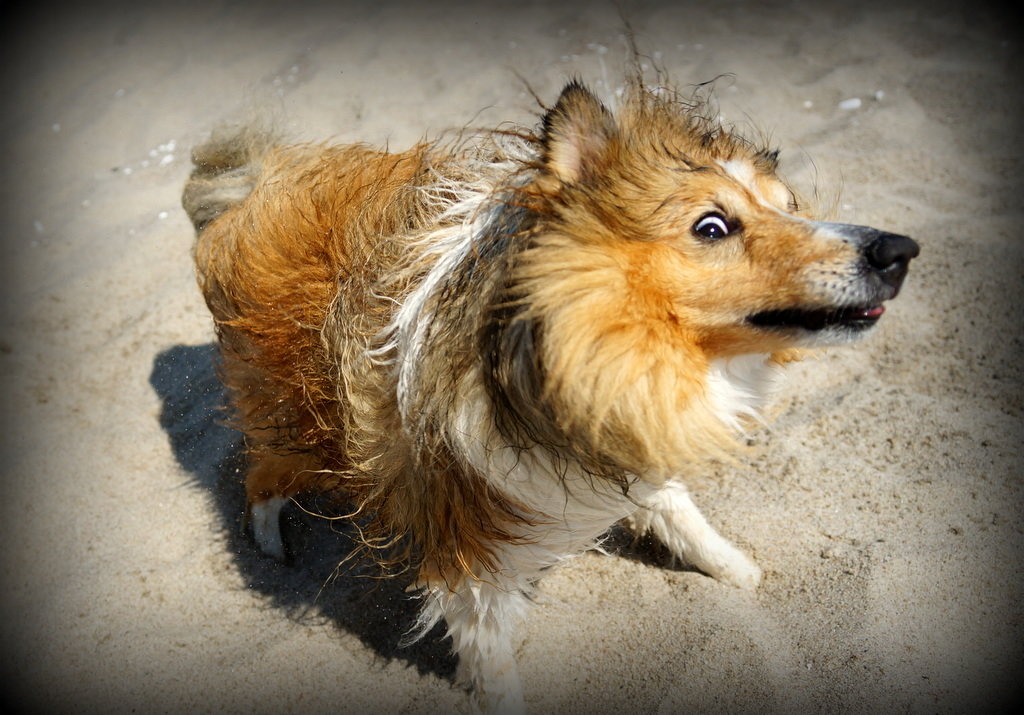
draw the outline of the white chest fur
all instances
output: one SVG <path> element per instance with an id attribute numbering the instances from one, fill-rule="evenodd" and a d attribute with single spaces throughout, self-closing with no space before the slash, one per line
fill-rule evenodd
<path id="1" fill-rule="evenodd" d="M 713 361 L 708 371 L 706 396 L 708 406 L 723 424 L 736 431 L 742 430 L 744 419 L 759 419 L 763 408 L 780 386 L 783 371 L 780 365 L 771 361 L 768 355 L 761 354 L 751 354 Z"/>

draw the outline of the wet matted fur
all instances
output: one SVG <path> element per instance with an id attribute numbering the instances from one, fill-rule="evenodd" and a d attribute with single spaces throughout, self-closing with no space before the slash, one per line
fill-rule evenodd
<path id="1" fill-rule="evenodd" d="M 194 151 L 195 170 L 182 200 L 198 231 L 195 253 L 200 285 L 215 320 L 234 423 L 247 437 L 247 512 L 255 537 L 266 553 L 284 555 L 277 519 L 284 500 L 303 491 L 342 496 L 367 548 L 384 568 L 415 568 L 425 606 L 414 638 L 444 617 L 475 705 L 490 712 L 523 709 L 510 635 L 542 570 L 587 549 L 617 520 L 654 534 L 678 556 L 726 583 L 753 589 L 761 577 L 757 566 L 710 527 L 690 500 L 682 479 L 703 460 L 728 450 L 743 419 L 757 414 L 796 348 L 847 342 L 869 329 L 898 290 L 917 247 L 910 239 L 863 227 L 814 221 L 776 174 L 777 153 L 738 137 L 707 117 L 703 105 L 633 79 L 614 114 L 578 81 L 567 85 L 538 128 L 473 133 L 391 154 L 364 146 L 282 145 L 261 132 L 243 131 L 217 137 Z"/>

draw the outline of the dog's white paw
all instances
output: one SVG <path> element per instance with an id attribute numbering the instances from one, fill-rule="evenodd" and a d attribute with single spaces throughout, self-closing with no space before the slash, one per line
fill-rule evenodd
<path id="1" fill-rule="evenodd" d="M 525 715 L 526 711 L 521 692 L 503 692 L 471 693 L 471 712 L 475 715 Z"/>
<path id="2" fill-rule="evenodd" d="M 670 549 L 674 555 L 712 577 L 734 587 L 752 591 L 758 587 L 762 577 L 762 571 L 750 558 L 715 531 L 696 507 L 682 483 L 670 480 L 665 486 L 648 497 L 642 507 L 631 516 L 629 521 L 638 533 L 651 533 Z"/>
<path id="3" fill-rule="evenodd" d="M 460 659 L 457 680 L 466 684 L 470 690 L 470 708 L 473 715 L 525 715 L 526 711 L 522 690 L 515 661 L 511 656 L 506 659 L 492 653 L 494 660 L 480 662 L 478 653 L 469 653 L 466 659 L 460 651 Z M 470 650 L 477 651 L 480 644 L 473 644 Z"/>
<path id="4" fill-rule="evenodd" d="M 722 543 L 713 555 L 701 563 L 695 565 L 710 576 L 724 583 L 744 590 L 751 591 L 756 590 L 762 579 L 762 571 L 753 560 L 730 544 Z"/>
<path id="5" fill-rule="evenodd" d="M 250 525 L 253 536 L 257 544 L 264 553 L 279 560 L 285 560 L 285 551 L 280 526 L 280 513 L 287 500 L 282 497 L 272 497 L 264 501 L 258 502 L 252 505 L 250 511 Z"/>

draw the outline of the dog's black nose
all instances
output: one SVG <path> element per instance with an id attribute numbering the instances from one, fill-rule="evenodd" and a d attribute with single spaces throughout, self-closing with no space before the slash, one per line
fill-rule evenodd
<path id="1" fill-rule="evenodd" d="M 915 257 L 919 255 L 919 246 L 915 241 L 905 236 L 888 233 L 882 233 L 868 245 L 866 255 L 871 265 L 881 271 L 886 270 L 900 263 L 905 264 Z"/>
<path id="2" fill-rule="evenodd" d="M 884 282 L 895 288 L 899 288 L 906 274 L 909 261 L 919 255 L 919 245 L 909 237 L 889 233 L 881 232 L 867 246 L 864 254 L 870 264 L 877 272 Z"/>

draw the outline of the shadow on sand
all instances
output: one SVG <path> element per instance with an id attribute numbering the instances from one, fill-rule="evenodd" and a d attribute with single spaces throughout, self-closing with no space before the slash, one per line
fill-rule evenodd
<path id="1" fill-rule="evenodd" d="M 371 564 L 352 562 L 339 569 L 338 564 L 355 546 L 345 522 L 317 518 L 290 503 L 283 512 L 282 531 L 291 555 L 286 565 L 264 556 L 242 529 L 244 459 L 241 434 L 224 425 L 224 393 L 216 372 L 217 349 L 213 344 L 197 346 L 174 346 L 156 356 L 149 381 L 163 403 L 160 418 L 178 462 L 189 474 L 195 486 L 209 493 L 234 562 L 248 584 L 293 618 L 304 619 L 314 613 L 355 635 L 382 657 L 399 659 L 426 673 L 452 680 L 457 662 L 442 624 L 411 646 L 399 647 L 400 639 L 413 626 L 420 602 L 405 592 L 410 578 L 374 579 Z"/>
<path id="2" fill-rule="evenodd" d="M 355 635 L 382 657 L 398 659 L 416 667 L 419 672 L 453 680 L 456 662 L 442 623 L 411 646 L 398 646 L 404 634 L 413 626 L 420 601 L 404 591 L 411 578 L 373 579 L 373 565 L 354 561 L 338 566 L 355 545 L 346 521 L 317 518 L 290 503 L 283 512 L 282 531 L 291 555 L 286 565 L 264 556 L 242 530 L 244 458 L 240 434 L 224 425 L 224 391 L 216 373 L 217 348 L 212 344 L 197 346 L 175 345 L 156 356 L 149 381 L 163 403 L 159 422 L 167 433 L 176 459 L 190 475 L 194 486 L 209 493 L 235 564 L 249 585 L 294 619 L 303 619 L 313 612 Z M 673 568 L 664 549 L 647 538 L 636 542 L 626 530 L 615 527 L 604 546 L 606 550 L 656 566 Z"/>

